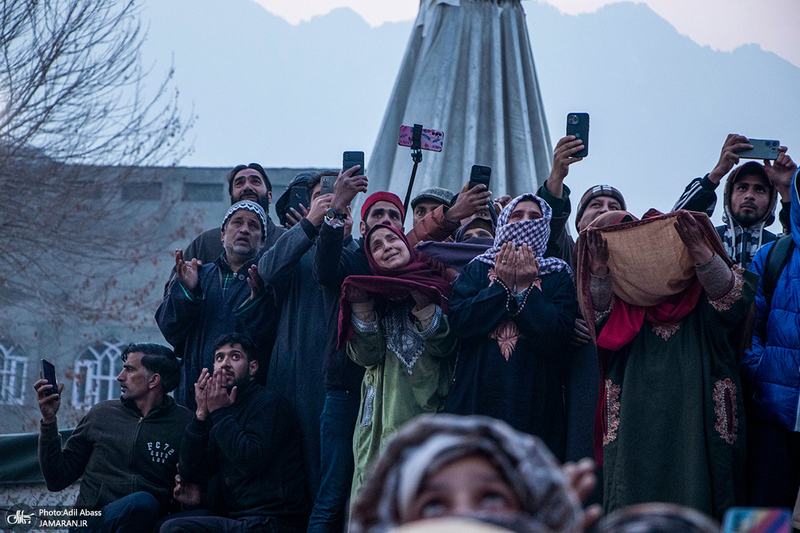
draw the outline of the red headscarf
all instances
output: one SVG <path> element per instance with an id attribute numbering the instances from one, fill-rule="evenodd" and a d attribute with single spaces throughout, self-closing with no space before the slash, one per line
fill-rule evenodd
<path id="1" fill-rule="evenodd" d="M 338 346 L 341 350 L 352 335 L 351 322 L 351 306 L 347 296 L 347 288 L 351 287 L 363 290 L 372 294 L 381 296 L 391 301 L 413 302 L 410 291 L 415 290 L 426 295 L 445 312 L 447 312 L 451 288 L 452 271 L 449 271 L 443 263 L 424 254 L 411 247 L 405 235 L 394 227 L 386 225 L 376 225 L 371 228 L 364 239 L 364 245 L 373 276 L 348 276 L 344 281 L 340 300 L 339 333 Z M 383 268 L 376 263 L 370 251 L 369 243 L 374 232 L 379 228 L 392 230 L 402 241 L 410 252 L 410 261 L 404 266 L 392 269 Z"/>

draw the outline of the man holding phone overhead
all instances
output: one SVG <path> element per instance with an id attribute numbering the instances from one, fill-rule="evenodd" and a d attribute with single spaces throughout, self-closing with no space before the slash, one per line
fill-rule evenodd
<path id="1" fill-rule="evenodd" d="M 788 229 L 791 198 L 790 187 L 792 176 L 797 166 L 787 154 L 787 148 L 781 145 L 775 150 L 758 150 L 765 141 L 753 140 L 753 145 L 745 136 L 729 133 L 723 145 L 719 159 L 714 169 L 703 177 L 694 179 L 687 187 L 673 208 L 705 212 L 709 217 L 713 215 L 717 199 L 715 190 L 724 176 L 728 174 L 724 196 L 723 225 L 716 227 L 727 253 L 734 262 L 745 268 L 751 263 L 758 249 L 763 245 L 775 240 L 776 236 L 764 228 L 774 222 L 774 209 L 780 193 L 782 204 L 780 219 L 783 227 Z M 773 161 L 765 158 L 763 165 L 755 161 L 749 161 L 735 168 L 740 159 L 754 157 L 774 157 Z M 773 149 L 772 143 L 780 144 L 776 141 L 767 141 Z"/>
<path id="2" fill-rule="evenodd" d="M 91 529 L 106 531 L 150 531 L 158 518 L 170 510 L 178 455 L 184 430 L 192 419 L 192 413 L 177 404 L 168 394 L 177 386 L 180 374 L 180 363 L 170 348 L 156 344 L 131 344 L 122 352 L 123 368 L 117 378 L 122 391 L 121 399 L 104 401 L 92 407 L 63 446 L 56 419 L 64 387 L 62 382 L 54 392 L 49 379 L 40 379 L 34 384 L 42 417 L 38 451 L 41 470 L 49 491 L 60 491 L 82 477 L 80 491 L 74 506 L 101 512 Z"/>

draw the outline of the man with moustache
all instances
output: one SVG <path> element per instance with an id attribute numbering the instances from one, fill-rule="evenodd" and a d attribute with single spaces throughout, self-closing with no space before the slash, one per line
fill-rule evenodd
<path id="1" fill-rule="evenodd" d="M 265 242 L 268 218 L 259 204 L 246 200 L 235 204 L 227 211 L 221 226 L 221 244 L 224 252 L 211 263 L 203 264 L 197 259 L 186 260 L 183 251 L 176 251 L 175 273 L 169 282 L 165 296 L 156 313 L 156 321 L 164 337 L 183 357 L 181 380 L 175 396 L 178 403 L 192 409 L 196 408 L 193 385 L 199 377 L 202 369 L 212 366 L 214 353 L 211 343 L 222 334 L 237 330 L 237 315 L 255 305 L 271 306 L 271 295 L 262 291 L 257 298 L 252 298 L 248 278 L 257 279 L 257 263 Z M 274 320 L 264 322 L 262 342 L 252 356 L 260 361 L 262 370 L 256 378 L 263 384 L 266 379 L 266 371 L 272 346 L 269 340 Z M 275 318 L 276 313 L 265 313 L 266 316 Z"/>

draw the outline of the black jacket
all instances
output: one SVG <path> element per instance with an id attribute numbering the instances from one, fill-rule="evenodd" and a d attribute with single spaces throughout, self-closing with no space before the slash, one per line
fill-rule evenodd
<path id="1" fill-rule="evenodd" d="M 134 401 L 125 399 L 104 401 L 92 407 L 73 432 L 63 447 L 56 423 L 41 424 L 38 451 L 40 466 L 49 491 L 61 491 L 83 475 L 78 497 L 75 504 L 78 508 L 98 509 L 120 498 L 138 491 L 145 491 L 154 495 L 165 511 L 171 500 L 177 461 L 184 430 L 192 419 L 192 414 L 168 396 L 163 404 L 153 409 L 143 418 Z"/>
<path id="2" fill-rule="evenodd" d="M 251 381 L 247 386 L 237 391 L 235 403 L 230 407 L 212 411 L 205 421 L 193 420 L 186 430 L 181 448 L 180 469 L 182 477 L 189 483 L 208 484 L 207 501 L 212 511 L 233 518 L 248 516 L 274 516 L 299 524 L 306 520 L 309 507 L 305 494 L 301 444 L 298 424 L 287 400 L 267 391 L 263 386 Z"/>

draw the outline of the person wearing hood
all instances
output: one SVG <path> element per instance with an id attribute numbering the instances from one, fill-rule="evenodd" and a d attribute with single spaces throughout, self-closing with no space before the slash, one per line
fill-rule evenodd
<path id="1" fill-rule="evenodd" d="M 790 243 L 785 265 L 773 282 L 771 300 L 766 289 L 765 274 L 775 257 L 771 257 L 772 248 L 777 248 L 780 241 L 764 246 L 756 255 L 750 269 L 761 277 L 756 297 L 757 315 L 751 350 L 746 351 L 742 368 L 743 380 L 752 393 L 747 396 L 748 492 L 748 505 L 771 507 L 792 507 L 800 482 L 800 195 L 799 172 L 795 171 L 791 192 L 791 224 Z"/>
<path id="2" fill-rule="evenodd" d="M 703 177 L 694 179 L 687 187 L 672 209 L 705 212 L 710 218 L 713 214 L 717 199 L 715 190 L 725 175 L 730 172 L 725 186 L 724 199 L 723 225 L 716 228 L 728 255 L 734 263 L 747 268 L 760 247 L 776 239 L 776 235 L 765 229 L 775 221 L 774 212 L 779 192 L 782 202 L 780 217 L 784 230 L 788 232 L 791 197 L 790 192 L 791 178 L 797 166 L 786 153 L 787 147 L 781 146 L 776 160 L 772 163 L 764 160 L 764 165 L 752 160 L 733 169 L 739 162 L 738 152 L 752 148 L 746 137 L 729 133 L 723 146 L 719 160 L 714 169 Z"/>
<path id="3" fill-rule="evenodd" d="M 493 246 L 466 266 L 455 283 L 448 316 L 451 325 L 461 340 L 457 366 L 446 409 L 449 413 L 489 415 L 504 420 L 516 429 L 540 437 L 559 458 L 564 458 L 566 432 L 562 388 L 562 384 L 568 361 L 564 354 L 572 332 L 577 307 L 570 267 L 560 259 L 542 257 L 548 240 L 551 209 L 545 201 L 531 193 L 515 198 L 500 214 Z"/>

